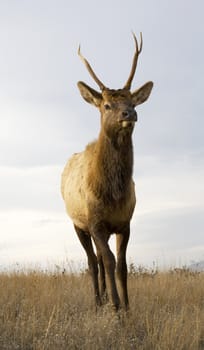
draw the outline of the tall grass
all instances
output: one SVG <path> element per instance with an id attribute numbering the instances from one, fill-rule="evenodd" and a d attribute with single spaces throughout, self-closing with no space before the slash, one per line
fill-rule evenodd
<path id="1" fill-rule="evenodd" d="M 25 272 L 1 273 L 0 278 L 0 350 L 21 349 L 51 350 L 78 349 L 122 349 L 179 350 L 204 349 L 204 275 L 200 273 L 192 273 L 187 270 L 177 270 L 166 272 L 150 272 L 132 267 L 130 271 L 128 285 L 129 283 L 130 311 L 126 313 L 121 311 L 117 315 L 111 311 L 108 303 L 96 312 L 94 307 L 91 282 L 87 273 L 75 274 L 58 273 L 50 274 L 39 272 Z"/>

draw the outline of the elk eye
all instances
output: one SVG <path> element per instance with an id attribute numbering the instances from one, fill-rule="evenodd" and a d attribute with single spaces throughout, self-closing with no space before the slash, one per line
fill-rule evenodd
<path id="1" fill-rule="evenodd" d="M 105 111 L 106 110 L 110 110 L 111 108 L 111 106 L 110 105 L 106 103 L 107 104 L 104 104 Z"/>

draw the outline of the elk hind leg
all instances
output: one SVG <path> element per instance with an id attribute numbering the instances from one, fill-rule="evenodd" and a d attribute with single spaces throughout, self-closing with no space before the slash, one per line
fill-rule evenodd
<path id="1" fill-rule="evenodd" d="M 105 272 L 105 270 L 102 255 L 98 250 L 97 252 L 97 256 L 99 268 L 99 272 L 100 288 L 100 295 L 103 302 L 107 302 L 108 298 L 108 296 L 106 290 Z"/>

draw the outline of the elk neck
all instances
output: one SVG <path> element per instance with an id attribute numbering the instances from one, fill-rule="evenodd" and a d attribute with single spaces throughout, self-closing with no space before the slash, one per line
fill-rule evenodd
<path id="1" fill-rule="evenodd" d="M 98 139 L 95 144 L 95 149 L 94 156 L 91 169 L 90 168 L 91 174 L 91 185 L 92 189 L 98 197 L 103 198 L 103 202 L 110 203 L 117 202 L 124 199 L 128 194 L 130 186 L 130 182 L 132 177 L 133 167 L 133 148 L 132 143 L 131 134 L 127 133 L 122 134 L 112 138 L 108 137 L 102 129 L 99 135 Z"/>

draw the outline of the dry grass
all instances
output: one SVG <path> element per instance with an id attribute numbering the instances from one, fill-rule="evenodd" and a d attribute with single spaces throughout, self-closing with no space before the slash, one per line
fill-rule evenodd
<path id="1" fill-rule="evenodd" d="M 176 270 L 168 272 L 152 273 L 144 270 L 139 271 L 132 268 L 129 277 L 129 289 L 131 309 L 127 314 L 121 312 L 117 315 L 111 311 L 108 305 L 103 307 L 96 313 L 93 305 L 92 290 L 89 277 L 86 273 L 78 275 L 74 274 L 47 274 L 40 272 L 31 272 L 5 273 L 0 275 L 0 350 L 19 349 L 53 350 L 74 349 L 142 349 L 157 350 L 204 349 L 204 275 L 183 270 Z"/>

